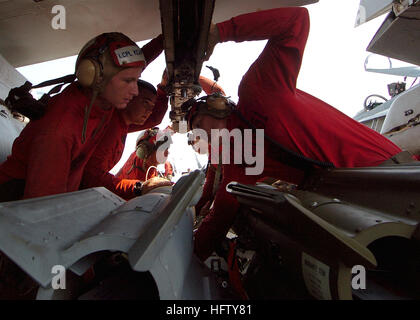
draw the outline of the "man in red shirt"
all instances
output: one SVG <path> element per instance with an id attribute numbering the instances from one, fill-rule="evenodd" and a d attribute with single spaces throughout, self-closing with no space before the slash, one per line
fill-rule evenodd
<path id="1" fill-rule="evenodd" d="M 113 124 L 105 135 L 102 141 L 86 166 L 82 181 L 81 188 L 86 188 L 103 186 L 123 198 L 127 200 L 139 195 L 137 188 L 141 179 L 129 179 L 123 175 L 116 176 L 108 172 L 119 162 L 124 149 L 127 133 L 147 129 L 160 124 L 164 116 L 168 106 L 168 99 L 166 95 L 165 87 L 167 83 L 165 72 L 161 82 L 157 87 L 157 93 L 152 84 L 145 86 L 143 81 L 143 88 L 139 88 L 139 96 L 133 99 L 126 109 L 114 115 L 112 122 Z M 206 77 L 200 76 L 199 81 L 201 86 L 206 93 L 216 92 L 221 90 L 219 86 Z M 145 191 L 160 186 L 168 185 L 168 180 L 156 178 L 143 185 Z M 134 160 L 135 156 L 132 154 L 129 159 Z M 149 110 L 152 106 L 153 112 Z"/>
<path id="2" fill-rule="evenodd" d="M 0 185 L 2 201 L 23 199 L 74 191 L 78 190 L 85 165 L 101 140 L 112 118 L 115 109 L 124 109 L 130 100 L 138 94 L 137 80 L 147 63 L 155 58 L 149 53 L 155 51 L 151 47 L 156 46 L 156 42 L 163 42 L 160 36 L 141 49 L 131 40 L 121 33 L 105 33 L 88 42 L 80 52 L 76 64 L 76 73 L 78 81 L 71 84 L 61 93 L 51 98 L 48 104 L 46 112 L 39 120 L 30 121 L 13 144 L 12 153 L 5 162 L 0 165 Z"/>
<path id="3" fill-rule="evenodd" d="M 208 141 L 200 140 L 200 137 L 195 137 L 192 135 L 189 139 L 189 144 L 192 146 L 193 150 L 199 154 L 208 154 L 208 164 L 206 170 L 206 174 L 205 183 L 203 187 L 202 194 L 198 202 L 195 206 L 195 216 L 197 220 L 196 223 L 199 223 L 206 214 L 207 216 L 209 208 L 213 202 L 216 191 L 220 182 L 221 174 L 221 167 L 217 164 L 211 162 L 211 145 L 207 145 Z M 210 95 L 214 93 L 219 93 L 222 95 L 226 95 L 222 87 L 215 83 L 211 84 L 210 81 L 206 81 L 205 85 L 201 84 L 206 94 Z"/>
<path id="4" fill-rule="evenodd" d="M 378 133 L 355 121 L 324 102 L 296 88 L 296 83 L 309 30 L 309 17 L 307 9 L 290 7 L 270 10 L 241 15 L 211 27 L 209 38 L 209 55 L 215 43 L 230 41 L 236 42 L 268 39 L 267 44 L 258 58 L 243 77 L 238 90 L 239 101 L 237 107 L 225 100 L 227 115 L 221 116 L 219 111 L 209 111 L 208 101 L 195 103 L 187 116 L 189 127 L 204 129 L 210 138 L 212 129 L 226 128 L 230 131 L 234 129 L 264 129 L 264 134 L 271 138 L 271 142 L 264 138 L 264 151 L 263 172 L 255 175 L 247 175 L 247 166 L 242 164 L 223 164 L 222 182 L 215 197 L 214 205 L 195 234 L 195 252 L 203 261 L 212 253 L 216 245 L 222 241 L 233 222 L 239 205 L 235 198 L 224 190 L 228 182 L 233 181 L 252 185 L 263 177 L 272 177 L 297 184 L 303 180 L 303 171 L 285 164 L 275 157 L 277 144 L 311 159 L 332 164 L 336 167 L 362 167 L 379 165 L 402 150 Z"/>
<path id="5" fill-rule="evenodd" d="M 156 127 L 147 130 L 141 134 L 136 143 L 136 150 L 131 154 L 129 158 L 116 175 L 114 177 L 121 179 L 134 179 L 143 182 L 147 181 L 148 179 L 158 177 L 157 166 L 160 162 L 157 154 L 159 147 L 163 144 L 164 140 L 160 138 L 165 136 L 165 132 L 161 131 Z M 163 155 L 166 159 L 168 155 L 168 149 L 166 149 Z M 166 146 L 170 147 L 167 143 Z"/>
<path id="6" fill-rule="evenodd" d="M 115 176 L 109 172 L 119 161 L 123 153 L 125 145 L 125 141 L 128 133 L 143 130 L 160 124 L 168 108 L 168 99 L 165 90 L 166 80 L 166 76 L 164 76 L 156 91 L 153 85 L 145 81 L 138 81 L 139 91 L 139 95 L 132 100 L 125 109 L 115 113 L 111 121 L 113 125 L 110 125 L 101 142 L 87 164 L 82 178 L 81 189 L 102 186 L 113 192 L 123 198 L 128 200 L 140 194 L 138 179 L 129 179 Z M 155 179 L 152 184 L 154 188 L 163 185 L 168 185 L 167 181 L 159 180 Z"/>
<path id="7" fill-rule="evenodd" d="M 76 64 L 76 74 L 78 81 L 71 84 L 61 93 L 51 98 L 44 114 L 40 119 L 30 121 L 13 143 L 11 155 L 0 166 L 0 201 L 9 201 L 50 195 L 78 190 L 84 168 L 104 134 L 115 111 L 125 109 L 132 98 L 138 95 L 137 81 L 146 65 L 155 58 L 156 46 L 162 47 L 162 37 L 159 36 L 141 49 L 131 39 L 120 33 L 105 33 L 89 41 L 80 51 Z M 0 251 L 0 299 L 14 299 L 33 298 L 38 286 Z"/>

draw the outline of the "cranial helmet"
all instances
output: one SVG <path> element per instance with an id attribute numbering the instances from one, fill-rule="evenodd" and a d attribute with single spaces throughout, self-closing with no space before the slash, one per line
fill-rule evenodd
<path id="1" fill-rule="evenodd" d="M 128 67 L 144 67 L 146 63 L 142 50 L 138 47 L 136 43 L 122 33 L 113 32 L 111 33 L 104 33 L 91 40 L 81 49 L 76 62 L 76 75 L 80 84 L 85 87 L 93 88 L 93 90 L 101 92 L 112 77 L 120 71 Z"/>
<path id="2" fill-rule="evenodd" d="M 235 103 L 227 97 L 223 96 L 221 93 L 217 92 L 210 95 L 205 96 L 198 99 L 193 98 L 185 102 L 181 107 L 182 111 L 186 113 L 186 118 L 188 125 L 189 130 L 191 130 L 192 122 L 196 115 L 202 114 L 206 114 L 218 119 L 223 119 L 229 117 L 232 112 L 236 107 Z"/>
<path id="3" fill-rule="evenodd" d="M 76 63 L 75 73 L 79 83 L 84 87 L 91 88 L 93 93 L 89 106 L 85 112 L 82 134 L 82 143 L 86 142 L 86 130 L 91 108 L 98 94 L 102 92 L 112 77 L 125 68 L 132 67 L 145 67 L 146 63 L 144 55 L 136 43 L 122 33 L 113 32 L 111 33 L 104 33 L 91 40 L 83 47 L 79 53 Z"/>

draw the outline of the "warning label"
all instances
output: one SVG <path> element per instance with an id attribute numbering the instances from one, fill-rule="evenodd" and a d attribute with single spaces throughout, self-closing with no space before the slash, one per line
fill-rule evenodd
<path id="1" fill-rule="evenodd" d="M 329 278 L 329 274 L 330 268 L 322 262 L 303 252 L 302 255 L 302 271 L 305 283 L 309 293 L 314 297 L 320 300 L 332 300 L 331 296 Z"/>

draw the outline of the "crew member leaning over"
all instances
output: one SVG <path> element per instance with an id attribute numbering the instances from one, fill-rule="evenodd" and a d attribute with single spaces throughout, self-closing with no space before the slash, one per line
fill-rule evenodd
<path id="1" fill-rule="evenodd" d="M 401 152 L 400 148 L 378 133 L 355 121 L 326 103 L 295 87 L 309 30 L 309 17 L 307 9 L 290 7 L 257 12 L 241 15 L 212 26 L 209 35 L 210 43 L 208 51 L 211 54 L 213 46 L 219 42 L 233 41 L 237 42 L 268 39 L 265 48 L 243 77 L 238 89 L 239 100 L 237 106 L 225 99 L 226 111 L 231 110 L 227 115 L 221 116 L 220 112 L 213 111 L 213 115 L 208 111 L 214 101 L 222 102 L 223 98 L 215 97 L 191 105 L 187 118 L 189 127 L 204 129 L 210 137 L 212 129 L 262 129 L 272 140 L 265 139 L 264 148 L 264 166 L 262 174 L 246 175 L 246 164 L 222 164 L 222 181 L 216 194 L 213 207 L 200 226 L 195 234 L 195 252 L 202 260 L 206 259 L 223 239 L 234 220 L 239 205 L 235 198 L 226 192 L 226 185 L 231 181 L 254 185 L 260 178 L 271 177 L 292 183 L 300 184 L 304 176 L 302 171 L 287 164 L 278 157 L 278 144 L 313 160 L 332 163 L 336 167 L 354 167 L 375 166 L 383 163 Z M 231 146 L 231 155 L 233 160 L 233 147 Z"/>
<path id="2" fill-rule="evenodd" d="M 150 188 L 140 189 L 142 185 L 138 179 L 129 179 L 115 176 L 109 172 L 120 160 L 124 150 L 126 138 L 128 133 L 146 129 L 160 124 L 168 108 L 168 99 L 165 91 L 166 79 L 165 74 L 156 91 L 153 85 L 140 79 L 138 83 L 139 91 L 139 95 L 132 100 L 124 110 L 119 110 L 114 115 L 109 128 L 92 156 L 86 166 L 83 175 L 81 186 L 82 189 L 87 188 L 103 186 L 114 193 L 127 200 L 139 195 Z M 145 183 L 152 189 L 161 186 L 171 184 L 166 180 L 157 178 Z"/>
<path id="3" fill-rule="evenodd" d="M 124 176 L 115 176 L 109 172 L 119 161 L 124 150 L 127 133 L 150 128 L 161 123 L 168 106 L 168 99 L 166 95 L 166 90 L 167 78 L 165 72 L 161 81 L 156 90 L 150 83 L 143 81 L 139 84 L 139 96 L 134 98 L 129 104 L 127 109 L 121 111 L 114 115 L 113 121 L 114 125 L 109 128 L 102 141 L 86 166 L 82 181 L 81 188 L 87 188 L 103 186 L 127 200 L 139 195 L 143 192 L 160 186 L 171 185 L 166 179 L 154 178 L 142 185 L 143 189 L 139 191 L 138 184 L 144 182 L 137 179 L 128 179 Z M 214 92 L 219 86 L 209 79 L 203 76 L 199 76 L 199 82 L 204 92 L 209 93 Z"/>
<path id="4" fill-rule="evenodd" d="M 153 127 L 143 132 L 137 139 L 135 151 L 131 155 L 115 176 L 121 179 L 134 179 L 143 182 L 159 176 L 157 169 L 158 164 L 167 163 L 167 161 L 163 161 L 168 158 L 170 142 L 167 142 L 163 139 L 172 133 L 168 132 L 162 131 L 157 127 Z"/>
<path id="5" fill-rule="evenodd" d="M 78 80 L 70 85 L 61 93 L 51 98 L 44 115 L 38 120 L 31 120 L 14 142 L 11 155 L 0 166 L 0 201 L 8 201 L 38 197 L 74 191 L 78 190 L 85 165 L 101 140 L 112 118 L 115 109 L 120 110 L 124 109 L 132 98 L 138 95 L 137 80 L 148 62 L 154 59 L 155 46 L 162 46 L 162 37 L 159 36 L 141 49 L 126 36 L 120 33 L 105 33 L 94 38 L 85 45 L 80 52 L 76 64 L 76 73 Z M 0 251 L 0 299 L 34 299 L 38 285 Z"/>
<path id="6" fill-rule="evenodd" d="M 120 33 L 105 33 L 89 41 L 80 51 L 76 64 L 77 81 L 71 84 L 61 93 L 50 99 L 46 112 L 39 120 L 32 120 L 23 130 L 13 145 L 11 155 L 0 166 L 0 200 L 5 201 L 32 198 L 78 190 L 84 168 L 107 129 L 115 109 L 124 109 L 132 98 L 138 94 L 137 80 L 148 62 L 153 59 L 154 46 L 162 44 L 161 36 L 153 40 L 141 49 L 126 36 Z M 122 52 L 129 52 L 131 55 L 123 55 Z"/>

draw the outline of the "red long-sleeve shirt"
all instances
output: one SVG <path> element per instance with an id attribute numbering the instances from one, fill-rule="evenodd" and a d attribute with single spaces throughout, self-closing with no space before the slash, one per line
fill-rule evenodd
<path id="1" fill-rule="evenodd" d="M 137 125 L 132 130 L 125 122 L 117 111 L 111 121 L 111 125 L 86 166 L 82 181 L 81 188 L 88 188 L 102 186 L 122 197 L 127 200 L 134 197 L 133 187 L 138 180 L 129 178 L 124 179 L 108 172 L 119 162 L 124 150 L 127 134 L 134 131 L 147 129 L 160 124 L 166 112 L 168 104 L 168 100 L 165 92 L 158 87 L 158 94 L 153 112 L 143 125 Z"/>
<path id="2" fill-rule="evenodd" d="M 126 162 L 121 168 L 115 176 L 116 178 L 121 179 L 125 179 L 138 180 L 143 182 L 150 178 L 158 176 L 157 170 L 154 168 L 150 168 L 149 172 L 147 173 L 148 167 L 145 172 L 143 169 L 143 159 L 138 158 L 135 151 L 130 155 L 130 156 Z"/>
<path id="3" fill-rule="evenodd" d="M 29 198 L 74 191 L 78 189 L 84 166 L 102 137 L 105 129 L 108 125 L 114 110 L 110 104 L 108 110 L 103 110 L 94 103 L 89 118 L 86 134 L 87 139 L 85 143 L 81 142 L 83 122 L 85 114 L 85 108 L 90 102 L 90 97 L 83 93 L 77 82 L 70 85 L 60 94 L 51 99 L 45 114 L 41 119 L 30 121 L 13 144 L 11 155 L 0 166 L 0 184 L 13 179 L 20 179 L 25 180 L 24 198 Z"/>
<path id="4" fill-rule="evenodd" d="M 13 144 L 12 153 L 5 162 L 0 165 L 0 184 L 13 179 L 25 180 L 24 198 L 31 198 L 79 190 L 79 188 L 85 166 L 94 152 L 96 147 L 102 139 L 107 128 L 112 127 L 117 115 L 110 103 L 105 111 L 94 103 L 89 118 L 86 134 L 87 140 L 83 145 L 81 139 L 85 108 L 90 103 L 91 97 L 86 90 L 82 90 L 77 82 L 70 85 L 61 93 L 51 98 L 45 114 L 41 119 L 32 121 L 27 125 Z M 142 49 L 147 62 L 153 61 L 162 52 L 163 42 L 161 35 L 145 45 Z"/>
<path id="5" fill-rule="evenodd" d="M 126 174 L 133 164 L 135 153 L 131 154 L 129 158 L 118 173 L 114 175 L 108 172 L 119 162 L 124 150 L 126 136 L 128 132 L 138 131 L 150 128 L 160 124 L 166 112 L 168 104 L 168 100 L 164 91 L 158 85 L 157 94 L 157 98 L 153 112 L 144 124 L 127 127 L 122 118 L 116 113 L 111 121 L 110 129 L 108 131 L 87 165 L 83 177 L 82 188 L 88 188 L 92 187 L 103 186 L 125 199 L 132 199 L 135 195 L 133 191 L 135 183 L 139 180 L 144 181 L 145 175 L 138 169 L 133 169 L 131 173 L 127 176 Z M 209 79 L 200 76 L 200 84 L 205 92 L 208 94 L 215 91 L 223 91 L 219 86 Z M 152 169 L 148 178 L 158 175 Z M 138 167 L 141 167 L 137 158 Z"/>
<path id="6" fill-rule="evenodd" d="M 263 51 L 244 76 L 238 88 L 238 111 L 257 128 L 264 129 L 265 134 L 284 146 L 309 158 L 332 163 L 337 167 L 353 167 L 376 166 L 402 150 L 378 133 L 355 121 L 324 102 L 296 88 L 296 83 L 309 30 L 309 16 L 306 8 L 282 8 L 241 15 L 221 23 L 217 24 L 221 42 L 232 41 L 239 42 L 243 41 L 269 39 Z M 265 142 L 264 159 L 264 170 L 262 174 L 253 176 L 245 174 L 245 165 L 223 164 L 223 179 L 215 198 L 214 206 L 195 234 L 195 252 L 202 259 L 208 257 L 214 249 L 215 245 L 221 241 L 233 222 L 239 205 L 235 198 L 224 190 L 228 182 L 233 181 L 248 184 L 253 184 L 260 179 L 268 176 L 298 184 L 303 176 L 301 171 L 287 166 L 274 159 L 269 151 L 268 144 Z M 236 116 L 232 115 L 228 120 L 228 129 L 239 128 L 244 129 L 248 127 Z"/>
<path id="7" fill-rule="evenodd" d="M 151 114 L 143 125 L 132 125 L 128 126 L 123 119 L 121 114 L 123 110 L 117 110 L 110 121 L 110 125 L 102 140 L 86 165 L 80 187 L 81 189 L 94 187 L 103 186 L 125 199 L 129 199 L 135 196 L 133 189 L 137 180 L 117 178 L 109 172 L 119 161 L 124 150 L 125 142 L 128 133 L 150 128 L 159 124 L 162 120 L 166 112 L 168 104 L 168 100 L 165 92 L 158 87 L 155 105 Z M 159 36 L 147 43 L 142 49 L 148 65 L 159 56 L 163 49 L 163 38 L 160 34 Z"/>
<path id="8" fill-rule="evenodd" d="M 218 165 L 211 165 L 210 160 L 207 169 L 205 183 L 203 187 L 202 195 L 199 201 L 195 207 L 196 212 L 197 216 L 200 213 L 201 209 L 208 201 L 213 200 L 214 195 L 213 194 L 213 190 L 215 174 Z M 213 81 L 204 77 L 200 76 L 200 84 L 204 92 L 208 95 L 214 93 L 219 92 L 224 95 L 226 95 L 222 87 Z M 211 158 L 210 154 L 211 146 L 207 149 L 209 150 L 209 160 Z"/>
<path id="9" fill-rule="evenodd" d="M 217 165 L 213 165 L 209 162 L 207 169 L 205 181 L 205 183 L 203 187 L 202 195 L 199 200 L 195 207 L 196 215 L 199 215 L 201 210 L 208 201 L 213 201 L 214 196 L 213 191 L 217 167 Z"/>

